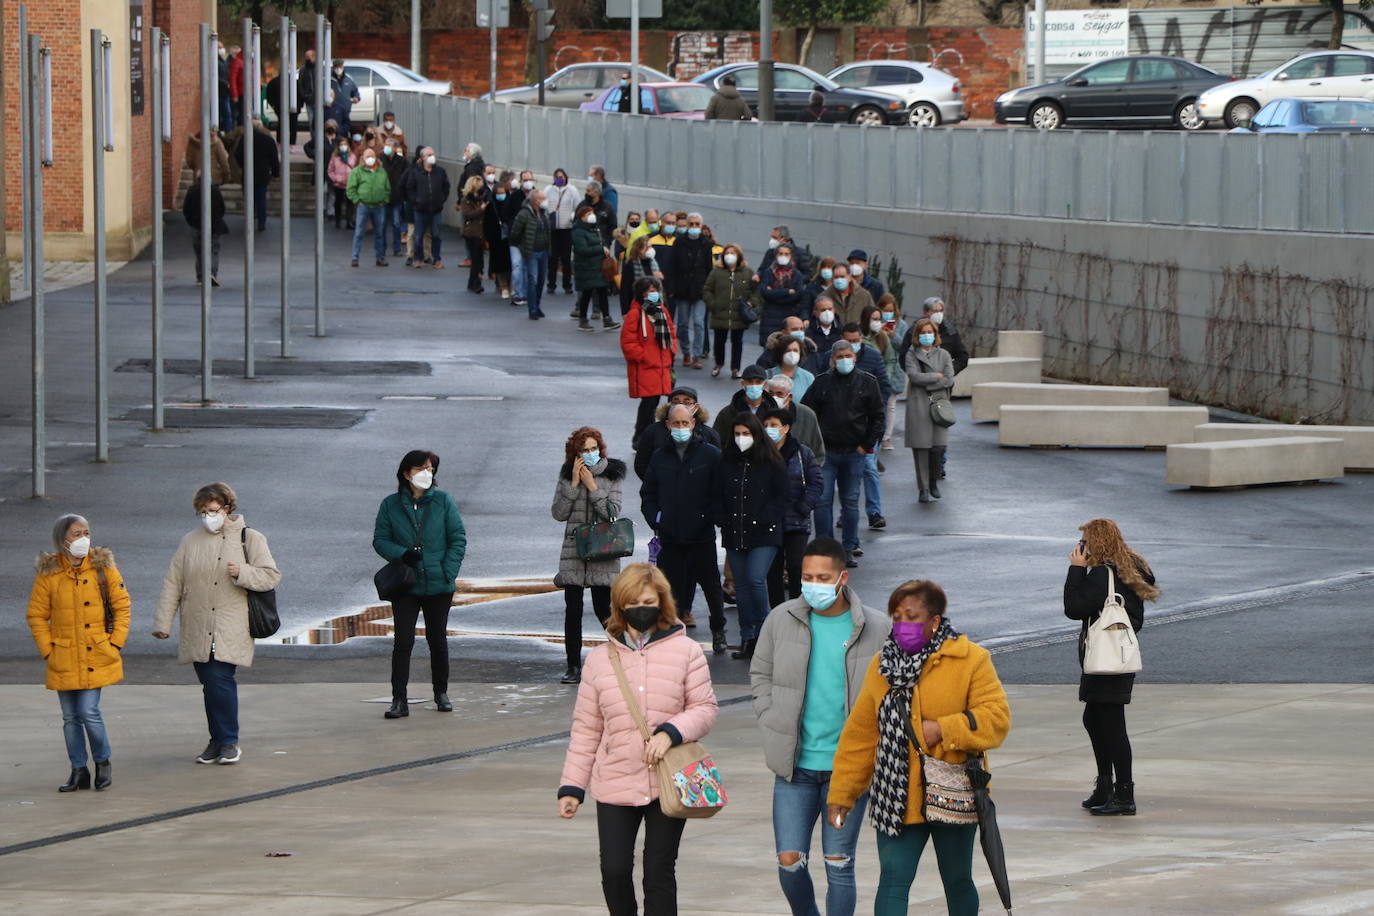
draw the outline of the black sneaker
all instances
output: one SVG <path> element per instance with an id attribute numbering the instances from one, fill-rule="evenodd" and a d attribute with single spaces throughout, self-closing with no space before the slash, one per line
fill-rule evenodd
<path id="1" fill-rule="evenodd" d="M 388 267 L 388 262 L 385 257 L 375 259 L 376 266 L 381 267 Z"/>
<path id="2" fill-rule="evenodd" d="M 229 765 L 236 764 L 241 758 L 241 751 L 238 745 L 231 744 L 229 745 L 223 745 L 220 749 L 220 754 L 216 763 L 223 765 Z"/>
<path id="3" fill-rule="evenodd" d="M 357 268 L 359 265 L 359 260 L 356 258 L 352 258 L 350 262 L 350 267 Z"/>
<path id="4" fill-rule="evenodd" d="M 560 679 L 560 683 L 570 685 L 580 683 L 580 666 L 569 666 L 564 674 Z"/>
<path id="5" fill-rule="evenodd" d="M 213 764 L 217 763 L 220 755 L 220 745 L 216 742 L 212 740 L 207 745 L 204 751 L 194 759 L 196 762 L 202 764 Z"/>
<path id="6" fill-rule="evenodd" d="M 714 654 L 724 654 L 727 650 L 727 646 L 726 637 L 724 631 L 715 631 L 712 635 L 712 650 Z"/>
<path id="7" fill-rule="evenodd" d="M 859 564 L 854 557 L 852 552 L 846 552 L 846 568 L 857 568 Z"/>
<path id="8" fill-rule="evenodd" d="M 865 554 L 861 547 L 857 547 L 848 552 L 855 557 L 861 557 Z"/>
<path id="9" fill-rule="evenodd" d="M 884 517 L 880 515 L 874 515 L 869 517 L 869 525 L 870 529 L 880 529 L 885 528 L 887 523 Z"/>

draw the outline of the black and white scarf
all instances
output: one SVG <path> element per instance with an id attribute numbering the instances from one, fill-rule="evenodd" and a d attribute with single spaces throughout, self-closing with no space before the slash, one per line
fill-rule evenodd
<path id="1" fill-rule="evenodd" d="M 667 317 L 661 303 L 651 303 L 646 301 L 640 304 L 643 312 L 652 325 L 656 340 L 660 349 L 671 352 L 673 348 L 672 334 L 669 326 Z"/>
<path id="2" fill-rule="evenodd" d="M 911 766 L 908 749 L 910 739 L 904 722 L 911 723 L 913 716 L 912 703 L 913 691 L 925 664 L 947 640 L 959 636 L 946 619 L 941 624 L 926 647 L 913 655 L 902 650 L 890 636 L 884 644 L 879 655 L 879 673 L 888 681 L 889 691 L 880 703 L 878 714 L 879 738 L 869 804 L 871 822 L 877 830 L 894 837 L 899 836 L 905 824 Z"/>

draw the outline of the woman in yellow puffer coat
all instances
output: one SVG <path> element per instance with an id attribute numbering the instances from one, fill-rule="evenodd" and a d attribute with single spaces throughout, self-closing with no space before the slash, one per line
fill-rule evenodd
<path id="1" fill-rule="evenodd" d="M 58 691 L 63 717 L 63 730 L 72 769 L 68 781 L 58 789 L 62 792 L 91 788 L 92 782 L 87 763 L 87 738 L 96 768 L 94 786 L 99 791 L 112 785 L 109 741 L 99 707 L 100 689 L 123 679 L 121 652 L 130 627 L 130 600 L 110 550 L 91 546 L 89 525 L 81 515 L 65 515 L 58 519 L 53 531 L 54 553 L 40 553 L 36 566 L 37 572 L 26 615 L 38 652 L 47 662 L 46 688 Z"/>

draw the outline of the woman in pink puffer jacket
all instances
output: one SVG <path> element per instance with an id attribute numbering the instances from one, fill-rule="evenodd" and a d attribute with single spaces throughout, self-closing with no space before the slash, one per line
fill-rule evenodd
<path id="1" fill-rule="evenodd" d="M 612 586 L 612 609 L 607 626 L 610 642 L 593 650 L 584 663 L 558 797 L 561 817 L 574 817 L 589 787 L 596 798 L 603 892 L 611 916 L 638 913 L 633 881 L 633 853 L 641 821 L 646 830 L 643 867 L 644 910 L 647 915 L 677 913 L 675 863 L 685 820 L 664 816 L 658 804 L 658 781 L 654 766 L 670 746 L 703 739 L 714 723 L 718 708 L 704 652 L 679 623 L 668 582 L 658 568 L 642 562 L 625 567 Z M 608 653 L 618 652 L 631 693 L 637 698 L 653 738 L 646 742 L 627 704 Z"/>

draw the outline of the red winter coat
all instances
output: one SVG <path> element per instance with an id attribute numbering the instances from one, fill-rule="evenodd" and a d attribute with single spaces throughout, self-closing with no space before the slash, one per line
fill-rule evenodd
<path id="1" fill-rule="evenodd" d="M 231 100 L 236 102 L 242 98 L 244 87 L 244 77 L 245 63 L 241 52 L 229 59 L 228 72 Z"/>
<path id="2" fill-rule="evenodd" d="M 631 649 L 616 638 L 596 648 L 587 656 L 577 696 L 569 746 L 566 754 L 559 795 L 581 798 L 589 787 L 595 800 L 609 805 L 644 806 L 659 796 L 657 775 L 644 763 L 645 740 L 627 706 L 608 652 L 619 653 L 631 693 L 638 697 L 649 731 L 666 730 L 676 743 L 702 740 L 716 721 L 718 706 L 703 649 L 679 624 L 652 639 L 642 650 Z"/>
<path id="3" fill-rule="evenodd" d="M 671 316 L 666 315 L 672 341 L 672 350 L 665 350 L 659 346 L 651 320 L 645 315 L 639 302 L 634 301 L 621 326 L 621 347 L 626 360 L 630 398 L 639 398 L 668 395 L 674 387 L 673 372 L 674 355 L 677 350 L 677 336 Z"/>

